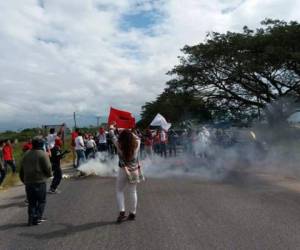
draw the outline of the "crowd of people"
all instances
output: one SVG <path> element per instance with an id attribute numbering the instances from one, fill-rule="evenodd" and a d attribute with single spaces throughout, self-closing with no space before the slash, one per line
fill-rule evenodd
<path id="1" fill-rule="evenodd" d="M 95 154 L 98 152 L 105 153 L 112 158 L 117 154 L 117 150 L 113 142 L 113 138 L 118 137 L 122 130 L 116 129 L 111 125 L 107 130 L 102 127 L 95 134 L 87 133 L 83 133 L 77 128 L 71 135 L 72 139 L 73 159 L 73 164 L 76 169 L 84 162 L 90 158 L 95 158 Z M 165 157 L 172 156 L 176 156 L 179 143 L 182 136 L 180 136 L 173 130 L 166 131 L 160 128 L 160 129 L 153 130 L 147 129 L 143 133 L 137 129 L 133 129 L 132 131 L 139 139 L 141 141 L 139 157 L 143 159 L 146 157 L 151 157 L 155 154 Z"/>
<path id="2" fill-rule="evenodd" d="M 179 133 L 171 129 L 167 131 L 161 128 L 154 130 L 147 129 L 143 133 L 136 129 L 118 129 L 114 124 L 109 126 L 107 130 L 101 127 L 96 134 L 84 133 L 78 129 L 71 133 L 71 147 L 73 154 L 73 165 L 77 169 L 90 158 L 95 158 L 97 151 L 102 153 L 112 158 L 118 155 L 119 161 L 119 169 L 116 181 L 116 194 L 119 211 L 117 222 L 120 223 L 126 219 L 135 220 L 137 204 L 137 184 L 144 178 L 141 171 L 140 160 L 147 157 L 151 158 L 154 154 L 164 157 L 170 157 L 178 155 L 178 147 L 187 152 L 193 153 L 193 143 L 198 140 L 199 132 L 191 130 L 184 130 Z M 48 193 L 53 194 L 59 193 L 58 187 L 62 179 L 61 159 L 70 151 L 63 151 L 63 143 L 61 132 L 56 133 L 55 129 L 51 128 L 48 135 L 44 137 L 39 136 L 27 141 L 22 148 L 24 154 L 20 164 L 20 170 L 19 175 L 21 180 L 25 185 L 26 194 L 28 205 L 28 225 L 37 225 L 44 221 L 43 213 L 46 204 L 47 182 L 48 178 L 53 176 Z M 1 168 L 0 185 L 5 177 L 8 167 L 10 167 L 13 173 L 16 173 L 16 166 L 13 154 L 13 148 L 10 141 L 8 140 L 0 143 L 0 164 Z M 127 186 L 129 187 L 129 216 L 125 215 L 125 195 L 124 191 Z M 201 132 L 205 134 L 205 129 Z"/>
<path id="3" fill-rule="evenodd" d="M 80 130 L 75 130 L 72 134 L 72 147 L 77 158 L 75 166 L 77 168 L 88 158 L 93 156 L 96 151 L 105 152 L 110 152 L 112 155 L 117 154 L 119 158 L 119 169 L 116 181 L 116 189 L 117 205 L 120 212 L 117 218 L 117 224 L 125 220 L 135 220 L 137 204 L 137 185 L 143 178 L 139 161 L 141 139 L 137 136 L 136 131 L 126 129 L 121 131 L 112 126 L 106 132 L 102 127 L 96 137 L 86 134 L 82 134 Z M 20 164 L 20 170 L 19 175 L 21 180 L 25 185 L 26 196 L 28 201 L 28 226 L 37 225 L 46 220 L 43 216 L 46 203 L 47 181 L 52 175 L 53 177 L 48 193 L 54 194 L 58 192 L 57 188 L 62 178 L 61 160 L 68 151 L 62 151 L 62 141 L 59 135 L 52 128 L 46 138 L 36 137 L 23 146 L 25 152 Z M 129 213 L 127 217 L 125 213 L 125 188 L 129 185 Z"/>

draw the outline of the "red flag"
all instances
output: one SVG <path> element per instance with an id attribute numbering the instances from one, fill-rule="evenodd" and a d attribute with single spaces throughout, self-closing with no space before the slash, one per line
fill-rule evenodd
<path id="1" fill-rule="evenodd" d="M 108 120 L 108 124 L 110 125 L 116 123 L 117 127 L 120 128 L 130 129 L 135 127 L 135 119 L 130 112 L 119 110 L 112 108 L 110 110 L 110 114 Z"/>

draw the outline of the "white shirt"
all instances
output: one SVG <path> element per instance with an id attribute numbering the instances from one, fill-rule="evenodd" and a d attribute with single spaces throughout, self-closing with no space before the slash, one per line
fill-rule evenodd
<path id="1" fill-rule="evenodd" d="M 96 144 L 94 140 L 92 139 L 91 139 L 87 141 L 86 146 L 88 148 L 95 148 L 96 146 Z"/>
<path id="2" fill-rule="evenodd" d="M 107 142 L 106 133 L 102 133 L 104 134 L 99 134 L 99 143 L 102 144 L 106 144 Z"/>
<path id="3" fill-rule="evenodd" d="M 47 136 L 47 140 L 49 149 L 50 149 L 54 148 L 55 144 L 55 140 L 57 136 L 57 135 L 55 132 L 54 134 L 50 134 Z"/>
<path id="4" fill-rule="evenodd" d="M 75 150 L 84 150 L 84 144 L 83 137 L 81 136 L 77 136 L 75 140 Z"/>
<path id="5" fill-rule="evenodd" d="M 160 138 L 161 142 L 166 142 L 167 140 L 167 136 L 165 132 L 166 131 L 161 131 L 160 134 Z"/>

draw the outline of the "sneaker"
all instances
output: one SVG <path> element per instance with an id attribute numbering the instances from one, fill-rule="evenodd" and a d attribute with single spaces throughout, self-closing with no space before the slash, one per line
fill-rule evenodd
<path id="1" fill-rule="evenodd" d="M 132 221 L 135 220 L 136 215 L 132 213 L 130 213 L 127 219 Z"/>
<path id="2" fill-rule="evenodd" d="M 120 223 L 126 220 L 127 219 L 127 215 L 126 217 L 125 212 L 120 212 L 120 213 L 117 219 L 117 223 Z"/>
<path id="3" fill-rule="evenodd" d="M 47 220 L 47 218 L 43 217 L 39 219 L 38 218 L 38 222 L 42 223 L 40 222 L 46 222 Z"/>
<path id="4" fill-rule="evenodd" d="M 59 194 L 62 192 L 60 191 L 56 189 L 56 190 L 51 189 L 47 192 L 50 194 Z"/>
<path id="5" fill-rule="evenodd" d="M 28 220 L 28 224 L 26 225 L 31 226 L 35 226 L 41 224 L 41 221 L 37 220 L 39 219 L 33 218 L 29 218 Z"/>

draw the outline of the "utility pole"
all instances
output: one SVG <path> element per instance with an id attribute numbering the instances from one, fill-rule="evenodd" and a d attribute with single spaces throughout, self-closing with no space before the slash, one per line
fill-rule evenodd
<path id="1" fill-rule="evenodd" d="M 77 128 L 76 115 L 75 111 L 73 114 L 74 121 L 75 129 Z"/>
<path id="2" fill-rule="evenodd" d="M 100 116 L 96 116 L 97 122 L 97 127 L 101 126 L 100 125 Z"/>

